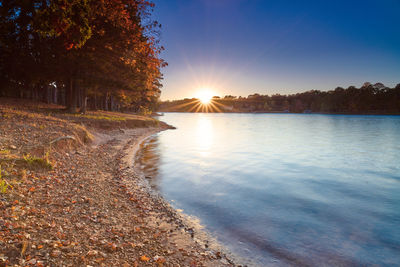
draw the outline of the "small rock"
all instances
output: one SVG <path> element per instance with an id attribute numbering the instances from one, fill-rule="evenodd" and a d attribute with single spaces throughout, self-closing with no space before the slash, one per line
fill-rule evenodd
<path id="1" fill-rule="evenodd" d="M 223 258 L 219 261 L 223 264 L 227 265 L 230 263 L 225 259 Z"/>
<path id="2" fill-rule="evenodd" d="M 72 253 L 68 253 L 67 256 L 70 257 L 78 257 L 79 255 L 79 253 L 75 253 L 71 252 Z"/>
<path id="3" fill-rule="evenodd" d="M 93 244 L 97 243 L 98 241 L 99 240 L 95 237 L 90 237 L 89 240 L 90 243 Z"/>
<path id="4" fill-rule="evenodd" d="M 10 149 L 13 149 L 14 150 L 18 148 L 14 145 L 10 145 L 10 147 L 9 145 Z"/>
<path id="5" fill-rule="evenodd" d="M 33 258 L 33 259 L 30 260 L 26 263 L 32 265 L 36 264 L 37 260 Z"/>
<path id="6" fill-rule="evenodd" d="M 71 248 L 69 247 L 61 247 L 61 250 L 65 253 L 67 253 L 71 251 Z"/>
<path id="7" fill-rule="evenodd" d="M 94 250 L 89 250 L 87 254 L 87 256 L 96 256 L 98 253 L 98 251 Z"/>
<path id="8" fill-rule="evenodd" d="M 110 252 L 115 252 L 117 250 L 117 246 L 113 243 L 108 243 L 106 249 Z"/>
<path id="9" fill-rule="evenodd" d="M 61 255 L 61 251 L 59 250 L 53 250 L 50 255 L 52 257 L 59 257 Z"/>

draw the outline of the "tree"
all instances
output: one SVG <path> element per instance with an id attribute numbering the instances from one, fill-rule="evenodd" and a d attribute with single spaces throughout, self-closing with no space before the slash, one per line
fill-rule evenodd
<path id="1" fill-rule="evenodd" d="M 67 110 L 74 112 L 78 106 L 85 112 L 88 95 L 94 99 L 93 103 L 97 104 L 97 96 L 107 102 L 102 106 L 108 108 L 108 99 L 122 101 L 118 105 L 134 106 L 130 101 L 140 101 L 144 105 L 155 102 L 153 98 L 157 98 L 160 92 L 162 75 L 160 71 L 166 64 L 159 56 L 163 48 L 159 44 L 158 37 L 159 24 L 151 20 L 150 16 L 154 5 L 148 1 L 142 0 L 80 0 L 24 1 L 13 0 L 0 2 L 0 17 L 2 36 L 0 40 L 0 70 L 4 70 L 0 78 L 1 82 L 15 85 L 22 92 L 24 87 L 37 88 L 42 92 L 51 83 L 65 89 Z M 17 60 L 10 60 L 13 55 L 17 55 Z"/>

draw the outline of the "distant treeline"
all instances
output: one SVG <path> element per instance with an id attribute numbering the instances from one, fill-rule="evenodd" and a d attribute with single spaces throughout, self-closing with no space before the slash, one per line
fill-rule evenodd
<path id="1" fill-rule="evenodd" d="M 333 90 L 325 91 L 313 90 L 301 93 L 286 95 L 275 94 L 270 96 L 268 95 L 252 94 L 247 97 L 237 97 L 229 95 L 222 98 L 217 96 L 213 97 L 211 104 L 207 106 L 202 105 L 196 98 L 161 102 L 158 110 L 168 112 L 194 112 L 198 111 L 209 112 L 280 112 L 303 113 L 335 113 L 358 114 L 400 114 L 400 83 L 393 88 L 389 88 L 380 83 L 373 84 L 369 83 L 365 83 L 362 87 L 358 88 L 351 86 L 346 89 L 339 87 Z"/>
<path id="2" fill-rule="evenodd" d="M 84 111 L 88 108 L 111 110 L 129 109 L 135 111 L 152 109 L 159 99 L 162 75 L 159 69 L 167 64 L 159 56 L 163 49 L 158 40 L 160 25 L 151 19 L 154 4 L 147 0 L 67 0 L 40 0 L 20 1 L 0 0 L 0 96 L 26 98 L 65 105 L 70 112 Z"/>

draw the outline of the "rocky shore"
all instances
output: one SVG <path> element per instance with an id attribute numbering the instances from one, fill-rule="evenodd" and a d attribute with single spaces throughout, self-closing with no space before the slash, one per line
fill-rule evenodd
<path id="1" fill-rule="evenodd" d="M 151 191 L 145 179 L 136 173 L 132 165 L 133 156 L 141 141 L 148 136 L 162 130 L 168 129 L 167 125 L 148 118 L 132 115 L 98 112 L 80 116 L 63 114 L 59 107 L 27 102 L 22 103 L 0 98 L 0 162 L 1 166 L 0 187 L 0 266 L 234 266 L 233 262 L 220 251 L 211 248 L 197 237 L 197 232 L 187 226 L 180 216 L 166 202 Z"/>

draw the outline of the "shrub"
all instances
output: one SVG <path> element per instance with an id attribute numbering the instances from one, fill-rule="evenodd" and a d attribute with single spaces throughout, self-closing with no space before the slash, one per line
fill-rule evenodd
<path id="1" fill-rule="evenodd" d="M 0 165 L 0 192 L 1 194 L 5 194 L 7 191 L 8 187 L 10 187 L 10 186 L 2 177 L 2 170 Z"/>
<path id="2" fill-rule="evenodd" d="M 29 154 L 25 155 L 24 158 L 25 161 L 28 165 L 36 167 L 39 167 L 52 170 L 53 166 L 49 159 L 49 153 L 47 152 L 45 156 L 42 158 L 36 157 Z"/>

